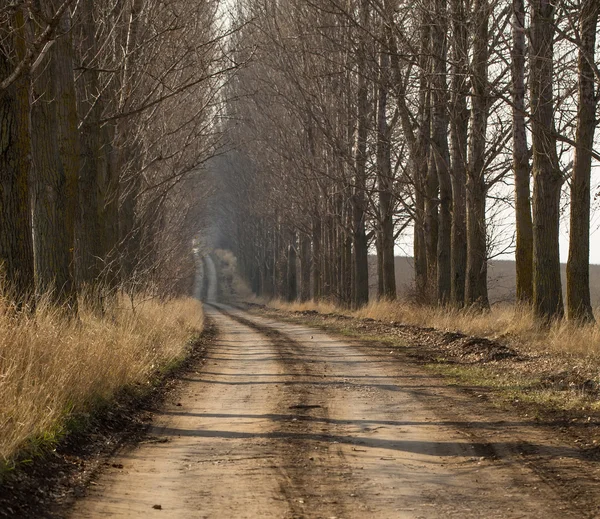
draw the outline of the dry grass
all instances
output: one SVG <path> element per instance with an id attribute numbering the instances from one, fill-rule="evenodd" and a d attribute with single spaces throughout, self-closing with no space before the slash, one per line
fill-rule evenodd
<path id="1" fill-rule="evenodd" d="M 120 389 L 135 384 L 150 384 L 153 375 L 182 359 L 190 342 L 203 328 L 202 306 L 196 300 L 184 299 L 161 302 L 155 300 L 137 301 L 134 308 L 128 300 L 116 301 L 102 317 L 83 306 L 78 320 L 66 318 L 62 312 L 47 305 L 41 304 L 35 315 L 16 315 L 4 299 L 0 297 L 0 431 L 0 467 L 9 465 L 20 451 L 35 449 L 36 445 L 44 445 L 60 437 L 70 417 L 91 411 L 98 402 L 106 402 Z"/>
<path id="2" fill-rule="evenodd" d="M 558 321 L 547 327 L 540 326 L 529 309 L 517 308 L 511 305 L 495 306 L 490 313 L 485 313 L 445 308 L 419 306 L 401 302 L 375 302 L 352 314 L 357 317 L 399 322 L 422 327 L 430 327 L 445 331 L 455 331 L 475 336 L 501 340 L 513 343 L 517 342 L 537 349 L 578 354 L 600 354 L 600 328 L 595 325 L 578 326 L 566 321 Z"/>
<path id="3" fill-rule="evenodd" d="M 372 302 L 360 310 L 354 311 L 341 309 L 330 303 L 325 302 L 289 303 L 276 300 L 267 303 L 273 308 L 291 311 L 306 311 L 315 310 L 322 313 L 340 313 L 359 318 L 370 318 L 386 322 L 394 322 L 426 328 L 433 328 L 444 331 L 458 332 L 470 335 L 495 339 L 540 350 L 582 355 L 600 355 L 600 326 L 596 325 L 579 326 L 565 321 L 557 321 L 549 327 L 542 327 L 534 318 L 532 312 L 527 309 L 518 309 L 511 305 L 495 306 L 490 313 L 484 313 L 447 308 L 420 306 L 400 301 L 395 302 L 385 301 Z"/>

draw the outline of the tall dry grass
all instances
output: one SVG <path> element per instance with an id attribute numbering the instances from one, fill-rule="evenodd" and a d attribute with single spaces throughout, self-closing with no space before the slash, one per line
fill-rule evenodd
<path id="1" fill-rule="evenodd" d="M 442 330 L 454 331 L 476 336 L 515 342 L 538 349 L 580 354 L 600 354 L 600 328 L 595 325 L 578 325 L 565 320 L 552 322 L 549 326 L 543 326 L 535 319 L 531 310 L 527 308 L 518 308 L 513 305 L 496 306 L 489 312 L 461 310 L 449 307 L 429 307 L 400 302 L 388 302 L 373 302 L 354 314 L 358 317 L 369 317 L 374 319 L 394 321 L 424 327 L 431 327 Z"/>
<path id="2" fill-rule="evenodd" d="M 269 303 L 271 307 L 292 311 L 316 310 L 322 313 L 341 313 L 359 318 L 370 318 L 383 321 L 394 322 L 426 328 L 434 328 L 439 330 L 457 332 L 480 337 L 503 340 L 507 342 L 540 350 L 582 355 L 600 355 L 600 326 L 592 324 L 582 326 L 565 321 L 557 321 L 548 326 L 541 326 L 529 309 L 517 308 L 511 305 L 495 306 L 487 313 L 455 309 L 450 307 L 433 307 L 417 305 L 402 301 L 380 301 L 372 302 L 360 310 L 355 311 L 341 309 L 327 302 L 288 303 L 276 300 Z"/>
<path id="3" fill-rule="evenodd" d="M 60 436 L 70 417 L 91 411 L 97 403 L 109 401 L 120 389 L 135 384 L 149 384 L 155 373 L 182 359 L 191 340 L 202 331 L 203 317 L 201 303 L 192 299 L 182 299 L 163 302 L 154 299 L 134 301 L 125 300 L 115 301 L 102 317 L 82 303 L 78 319 L 69 319 L 58 309 L 42 303 L 34 314 L 17 314 L 11 308 L 7 300 L 0 295 L 0 474 L 3 466 L 7 467 L 21 450 L 49 442 Z"/>

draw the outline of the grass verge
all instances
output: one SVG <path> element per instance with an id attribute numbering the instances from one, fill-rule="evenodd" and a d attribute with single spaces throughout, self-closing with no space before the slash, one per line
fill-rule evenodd
<path id="1" fill-rule="evenodd" d="M 117 300 L 101 315 L 82 304 L 78 319 L 68 319 L 62 311 L 42 303 L 34 314 L 15 313 L 6 299 L 0 298 L 0 423 L 0 481 L 16 466 L 51 451 L 66 434 L 85 426 L 87 419 L 98 411 L 111 406 L 116 396 L 126 391 L 142 394 L 150 388 L 167 372 L 175 368 L 186 356 L 192 343 L 202 333 L 203 317 L 201 303 L 191 299 L 161 301 L 154 299 L 129 301 Z"/>

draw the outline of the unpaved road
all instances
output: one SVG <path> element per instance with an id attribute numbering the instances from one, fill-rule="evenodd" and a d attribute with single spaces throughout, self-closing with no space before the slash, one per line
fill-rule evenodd
<path id="1" fill-rule="evenodd" d="M 111 517 L 134 518 L 326 518 L 569 517 L 596 516 L 597 509 L 577 510 L 574 503 L 565 500 L 553 478 L 539 468 L 546 462 L 570 464 L 579 452 L 544 436 L 528 423 L 500 421 L 492 411 L 485 415 L 468 413 L 469 398 L 411 364 L 404 364 L 391 352 L 352 345 L 316 330 L 259 317 L 220 304 L 207 307 L 207 313 L 221 332 L 204 365 L 184 381 L 176 398 L 156 418 L 148 441 L 122 453 L 73 508 L 72 519 Z"/>

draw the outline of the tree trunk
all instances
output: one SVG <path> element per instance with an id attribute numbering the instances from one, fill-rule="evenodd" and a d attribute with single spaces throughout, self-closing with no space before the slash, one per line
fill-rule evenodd
<path id="1" fill-rule="evenodd" d="M 344 306 L 348 308 L 352 307 L 352 292 L 353 282 L 352 277 L 353 273 L 352 268 L 353 268 L 352 255 L 352 236 L 345 232 L 344 231 L 343 260 L 344 305 Z M 346 213 L 345 217 L 346 221 L 346 227 L 350 228 L 352 216 L 352 212 L 349 206 L 351 204 L 346 204 Z"/>
<path id="2" fill-rule="evenodd" d="M 296 301 L 298 297 L 297 280 L 297 251 L 296 244 L 297 240 L 295 232 L 289 232 L 289 241 L 287 255 L 287 300 L 290 302 Z"/>
<path id="3" fill-rule="evenodd" d="M 580 17 L 581 46 L 579 50 L 579 102 L 577 116 L 576 145 L 571 186 L 569 258 L 567 265 L 567 293 L 568 319 L 575 321 L 590 322 L 594 320 L 589 287 L 590 218 L 590 193 L 592 156 L 591 151 L 593 147 L 596 118 L 597 99 L 595 95 L 595 79 L 593 67 L 595 53 L 596 35 L 600 5 L 597 0 L 583 0 Z"/>
<path id="4" fill-rule="evenodd" d="M 100 173 L 98 184 L 98 200 L 100 215 L 101 249 L 104 253 L 102 271 L 103 282 L 109 287 L 114 289 L 120 283 L 118 250 L 119 238 L 119 204 L 120 190 L 119 181 L 120 163 L 118 149 L 105 145 L 104 152 L 101 156 L 99 169 Z M 114 142 L 114 128 L 102 128 L 103 143 Z"/>
<path id="5" fill-rule="evenodd" d="M 389 87 L 390 59 L 389 54 L 385 49 L 380 52 L 380 60 L 379 67 L 380 71 L 377 114 L 378 131 L 377 136 L 377 171 L 379 210 L 379 251 L 381 259 L 380 266 L 381 277 L 380 296 L 388 300 L 396 299 L 395 261 L 394 254 L 393 190 L 393 179 L 391 161 L 390 129 L 387 120 L 388 93 Z"/>
<path id="6" fill-rule="evenodd" d="M 467 261 L 466 298 L 466 304 L 484 310 L 489 309 L 489 303 L 487 287 L 487 246 L 485 221 L 486 203 L 486 187 L 484 182 L 470 181 L 467 187 L 467 229 L 468 251 Z"/>
<path id="7" fill-rule="evenodd" d="M 274 277 L 273 254 L 274 247 L 273 242 L 273 236 L 272 232 L 268 232 L 265 239 L 267 244 L 264 253 L 264 257 L 262 275 L 262 294 L 269 299 L 274 298 Z"/>
<path id="8" fill-rule="evenodd" d="M 417 303 L 422 304 L 426 302 L 428 272 L 427 261 L 427 253 L 425 233 L 425 202 L 422 186 L 415 186 L 415 203 L 416 201 L 415 213 L 413 246 L 414 265 L 415 275 L 415 295 Z"/>
<path id="9" fill-rule="evenodd" d="M 487 283 L 487 245 L 485 211 L 486 206 L 485 161 L 488 108 L 488 27 L 489 9 L 487 0 L 475 0 L 473 11 L 473 42 L 473 58 L 471 79 L 472 87 L 471 130 L 469 150 L 469 162 L 467 174 L 467 255 L 466 304 L 484 309 L 489 309 Z"/>
<path id="10" fill-rule="evenodd" d="M 434 0 L 434 17 L 432 29 L 432 39 L 434 52 L 433 61 L 433 78 L 432 137 L 433 149 L 439 185 L 439 217 L 437 255 L 437 301 L 439 305 L 447 305 L 450 301 L 451 287 L 451 242 L 452 220 L 452 188 L 450 174 L 450 160 L 448 142 L 448 92 L 446 76 L 447 52 L 447 19 L 446 0 Z"/>
<path id="11" fill-rule="evenodd" d="M 357 139 L 355 163 L 355 185 L 353 201 L 353 236 L 354 258 L 354 306 L 358 308 L 367 304 L 369 296 L 368 255 L 368 246 L 365 225 L 367 203 L 366 196 L 366 177 L 368 124 L 369 112 L 369 88 L 366 76 L 367 63 L 365 34 L 361 33 L 359 46 L 357 67 L 358 71 L 357 116 Z M 362 28 L 366 30 L 369 18 L 369 5 L 368 0 L 361 0 L 360 13 Z"/>
<path id="12" fill-rule="evenodd" d="M 525 17 L 524 0 L 513 0 L 513 14 L 512 21 L 513 25 L 512 74 L 513 128 L 513 163 L 515 182 L 516 244 L 515 258 L 516 262 L 516 291 L 517 303 L 524 304 L 531 304 L 533 297 L 533 230 L 530 195 L 530 170 L 525 118 Z"/>
<path id="13" fill-rule="evenodd" d="M 468 93 L 468 43 L 467 14 L 465 9 L 464 0 L 452 0 L 453 35 L 452 78 L 451 92 L 452 92 L 450 121 L 452 150 L 451 159 L 452 205 L 451 258 L 451 301 L 453 305 L 460 308 L 464 306 L 465 295 L 467 253 L 466 214 L 466 179 L 468 131 L 469 113 L 466 100 Z"/>
<path id="14" fill-rule="evenodd" d="M 413 247 L 415 278 L 415 299 L 417 303 L 422 304 L 429 302 L 429 269 L 428 260 L 430 232 L 429 226 L 432 218 L 431 210 L 433 209 L 428 182 L 429 176 L 428 162 L 430 146 L 430 108 L 429 61 L 431 41 L 430 35 L 431 31 L 430 15 L 426 12 L 422 12 L 420 24 L 420 46 L 419 67 L 420 71 L 417 125 L 415 129 L 404 91 L 404 82 L 393 31 L 389 37 L 391 52 L 391 62 L 395 80 L 400 86 L 397 102 L 403 132 L 408 142 L 410 154 L 410 167 L 412 171 L 412 183 L 414 191 L 415 204 L 413 222 Z"/>
<path id="15" fill-rule="evenodd" d="M 302 233 L 300 241 L 300 260 L 301 264 L 300 297 L 300 302 L 306 302 L 310 300 L 311 296 L 311 288 L 310 284 L 311 280 L 311 267 L 312 263 L 311 258 L 311 240 L 308 234 Z"/>
<path id="16" fill-rule="evenodd" d="M 329 219 L 329 230 L 328 228 L 329 236 L 328 242 L 329 246 L 329 258 L 327 264 L 330 270 L 329 278 L 330 286 L 330 300 L 339 302 L 339 284 L 338 261 L 339 255 L 337 233 L 337 229 L 339 225 L 338 217 L 336 211 L 336 201 L 335 196 L 332 196 L 330 204 L 331 206 L 331 215 Z"/>
<path id="17" fill-rule="evenodd" d="M 435 286 L 433 281 L 437 279 L 437 264 L 438 228 L 439 224 L 438 213 L 438 204 L 439 179 L 437 172 L 435 161 L 433 158 L 433 152 L 430 148 L 427 172 L 425 207 L 425 227 L 424 231 L 426 243 L 427 257 L 427 269 L 428 273 L 427 278 L 428 282 L 427 291 L 427 302 L 433 302 Z"/>
<path id="18" fill-rule="evenodd" d="M 65 187 L 67 204 L 65 209 L 66 225 L 68 235 L 71 277 L 75 280 L 75 263 L 74 259 L 75 239 L 75 229 L 79 214 L 78 191 L 81 151 L 79 130 L 78 126 L 79 122 L 75 83 L 72 29 L 70 14 L 68 10 L 63 16 L 58 28 L 60 35 L 57 39 L 55 45 L 56 102 L 58 126 L 58 145 L 61 162 L 66 181 Z M 73 284 L 74 295 L 77 285 Z"/>
<path id="19" fill-rule="evenodd" d="M 312 244 L 313 286 L 313 297 L 315 301 L 319 301 L 322 297 L 322 271 L 321 267 L 322 263 L 322 238 L 321 219 L 317 216 L 313 216 L 312 223 Z"/>
<path id="20" fill-rule="evenodd" d="M 29 78 L 21 77 L 6 90 L 0 92 L 0 126 L 2 130 L 0 134 L 0 219 L 2 223 L 0 230 L 0 273 L 5 289 L 9 291 L 18 307 L 29 302 L 34 292 L 34 264 L 31 219 L 29 204 L 29 172 L 31 164 L 31 149 L 29 119 Z M 16 10 L 15 24 L 20 28 L 14 36 L 14 49 L 19 57 L 23 56 L 25 48 L 21 35 L 24 23 L 21 10 Z M 12 69 L 4 53 L 0 53 L 0 82 L 11 73 Z M 7 46 L 12 46 L 13 42 L 6 40 Z"/>
<path id="21" fill-rule="evenodd" d="M 537 317 L 545 321 L 563 317 L 564 310 L 561 285 L 559 247 L 560 192 L 563 180 L 559 167 L 554 133 L 553 72 L 554 6 L 549 0 L 530 0 L 532 8 L 531 29 L 531 99 L 532 125 L 533 169 L 534 184 L 533 195 L 533 243 L 534 259 L 533 266 L 534 312 Z"/>
<path id="22" fill-rule="evenodd" d="M 83 0 L 80 4 L 80 18 L 77 25 L 78 33 L 79 65 L 82 70 L 77 84 L 78 100 L 78 111 L 82 120 L 80 130 L 80 142 L 79 205 L 76 226 L 76 279 L 79 286 L 86 286 L 88 290 L 99 282 L 102 269 L 102 260 L 107 252 L 102 249 L 100 214 L 101 210 L 98 197 L 98 183 L 101 176 L 100 168 L 108 162 L 103 159 L 103 144 L 100 123 L 102 111 L 100 84 L 94 61 L 97 51 L 93 13 L 93 0 Z"/>
<path id="23" fill-rule="evenodd" d="M 377 230 L 376 235 L 376 239 L 375 241 L 376 249 L 377 291 L 377 300 L 384 300 L 384 286 L 383 267 L 382 244 L 382 239 L 381 232 Z"/>
<path id="24" fill-rule="evenodd" d="M 56 97 L 65 90 L 64 84 L 75 79 L 71 76 L 66 76 L 62 61 L 63 57 L 58 55 L 60 45 L 54 45 L 48 52 L 46 60 L 39 67 L 40 72 L 34 81 L 35 103 L 31 110 L 34 172 L 33 220 L 36 282 L 36 289 L 39 295 L 48 293 L 53 301 L 59 304 L 64 304 L 72 308 L 76 307 L 76 293 L 71 270 L 73 263 L 74 237 L 74 219 L 77 188 L 77 179 L 72 177 L 72 169 L 65 170 L 60 153 L 65 130 L 64 121 L 59 120 L 59 106 L 65 101 Z M 44 4 L 44 12 L 49 16 L 53 11 L 52 5 Z"/>
<path id="25" fill-rule="evenodd" d="M 324 218 L 323 233 L 322 239 L 323 245 L 322 247 L 324 260 L 323 265 L 323 282 L 322 295 L 327 301 L 331 301 L 332 295 L 332 281 L 334 276 L 333 271 L 333 259 L 331 239 L 331 228 L 333 224 L 333 218 L 330 211 L 330 204 L 328 200 L 327 205 L 329 215 Z"/>

